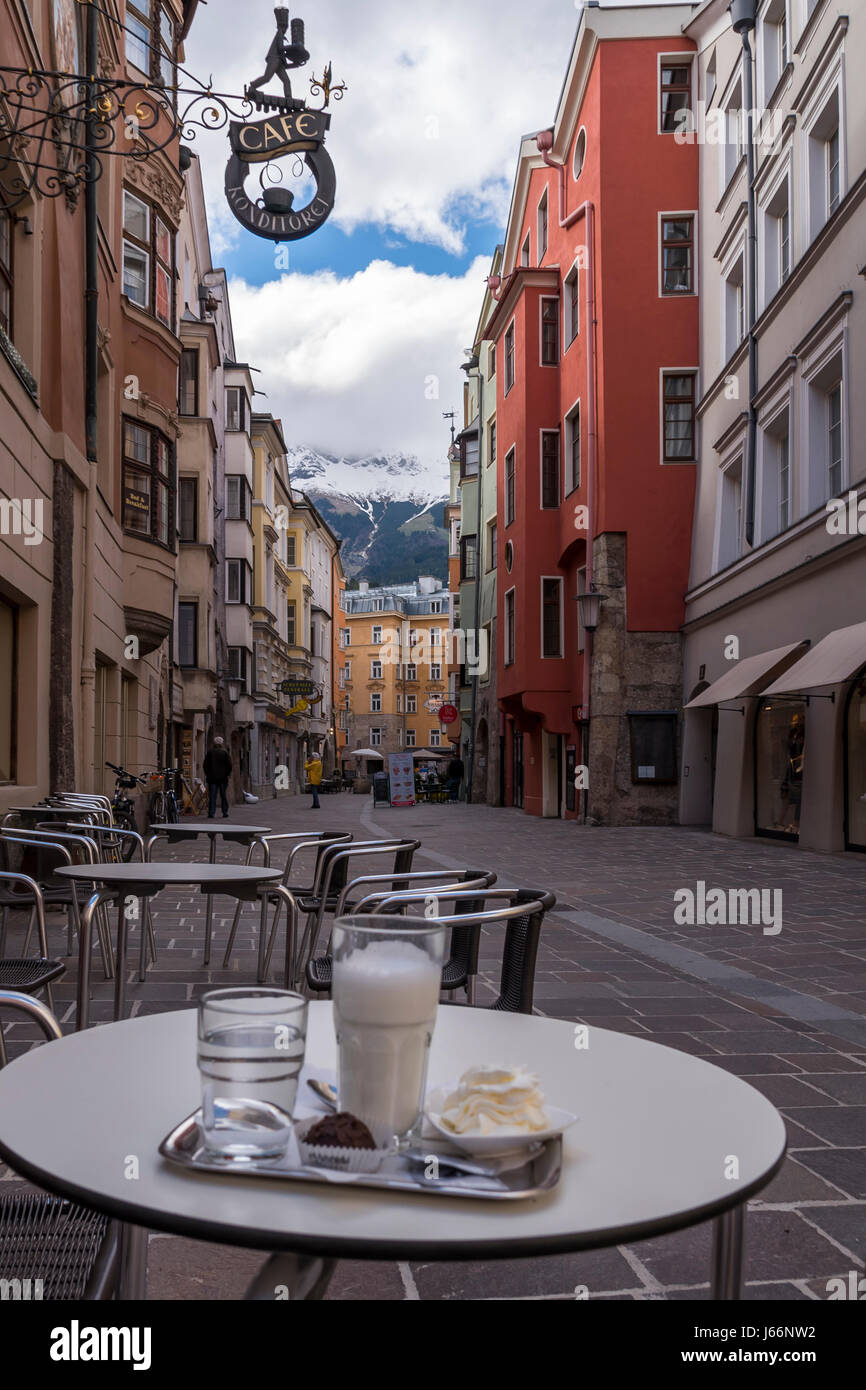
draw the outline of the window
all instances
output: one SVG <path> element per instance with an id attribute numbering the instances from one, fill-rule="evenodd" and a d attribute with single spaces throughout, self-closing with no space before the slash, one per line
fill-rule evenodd
<path id="1" fill-rule="evenodd" d="M 691 65 L 689 61 L 677 63 L 663 62 L 660 71 L 660 132 L 672 132 L 683 128 L 682 121 L 676 118 L 681 110 L 691 111 Z"/>
<path id="2" fill-rule="evenodd" d="M 441 681 L 442 677 L 442 669 L 440 663 L 431 662 L 430 671 L 430 677 L 431 681 Z"/>
<path id="3" fill-rule="evenodd" d="M 342 628 L 340 631 L 339 639 L 341 647 L 346 648 L 351 645 L 351 628 Z"/>
<path id="4" fill-rule="evenodd" d="M 631 742 L 632 782 L 637 783 L 675 783 L 677 774 L 677 713 L 672 711 L 654 712 L 636 712 L 628 711 Z"/>
<path id="5" fill-rule="evenodd" d="M 695 456 L 695 373 L 663 373 L 664 442 L 663 457 L 664 462 L 672 461 L 693 460 Z"/>
<path id="6" fill-rule="evenodd" d="M 195 348 L 182 348 L 179 377 L 179 414 L 187 416 L 198 416 L 198 377 L 199 351 Z"/>
<path id="7" fill-rule="evenodd" d="M 399 692 L 396 697 L 396 714 L 403 714 L 403 697 Z"/>
<path id="8" fill-rule="evenodd" d="M 248 408 L 246 393 L 243 387 L 235 386 L 226 387 L 226 429 L 232 431 L 243 431 L 247 430 Z"/>
<path id="9" fill-rule="evenodd" d="M 125 528 L 168 546 L 173 544 L 174 482 L 174 467 L 173 450 L 167 439 L 157 431 L 140 423 L 123 420 L 123 523 Z"/>
<path id="10" fill-rule="evenodd" d="M 488 366 L 488 379 L 494 378 L 496 374 L 497 364 L 497 356 L 496 345 L 494 342 L 489 349 Z"/>
<path id="11" fill-rule="evenodd" d="M 382 664 L 381 660 L 375 660 L 371 662 L 371 673 L 370 678 L 374 680 L 382 680 Z"/>
<path id="12" fill-rule="evenodd" d="M 134 0 L 133 4 L 127 5 L 126 20 L 126 55 L 128 63 L 147 75 L 154 81 L 166 86 L 173 86 L 175 73 L 174 62 L 175 42 L 174 21 L 169 8 L 152 0 Z"/>
<path id="13" fill-rule="evenodd" d="M 717 87 L 717 73 L 716 54 L 714 49 L 708 63 L 706 73 L 706 89 L 705 98 L 706 106 L 709 107 L 711 103 Z"/>
<path id="14" fill-rule="evenodd" d="M 494 417 L 490 422 L 488 428 L 488 451 L 487 466 L 496 463 L 497 436 L 496 421 Z"/>
<path id="15" fill-rule="evenodd" d="M 505 665 L 513 664 L 515 660 L 515 592 L 512 588 L 505 595 L 505 613 L 504 658 Z"/>
<path id="16" fill-rule="evenodd" d="M 297 563 L 297 537 L 293 534 L 287 534 L 285 544 L 285 563 L 287 567 L 295 567 Z"/>
<path id="17" fill-rule="evenodd" d="M 198 542 L 198 480 L 194 477 L 181 477 L 178 482 L 178 537 L 181 542 Z"/>
<path id="18" fill-rule="evenodd" d="M 198 603 L 194 601 L 178 603 L 178 645 L 179 655 L 178 660 L 181 667 L 194 668 L 198 666 Z"/>
<path id="19" fill-rule="evenodd" d="M 370 696 L 370 712 L 381 712 L 382 708 L 382 697 L 380 692 L 373 692 Z"/>
<path id="20" fill-rule="evenodd" d="M 693 292 L 694 217 L 662 218 L 662 295 L 689 294 Z"/>
<path id="21" fill-rule="evenodd" d="M 723 191 L 727 188 L 734 176 L 745 154 L 747 117 L 744 108 L 742 89 L 742 80 L 738 78 L 728 98 L 725 108 L 725 133 L 724 158 L 722 162 L 723 184 Z"/>
<path id="22" fill-rule="evenodd" d="M 342 674 L 344 681 L 347 682 L 351 681 L 351 663 L 348 661 L 344 663 Z"/>
<path id="23" fill-rule="evenodd" d="M 725 361 L 729 360 L 743 341 L 745 334 L 745 262 L 744 255 L 740 255 L 729 269 L 724 281 L 723 289 L 724 307 L 724 343 Z"/>
<path id="24" fill-rule="evenodd" d="M 789 177 L 785 176 L 767 202 L 764 214 L 764 232 L 762 243 L 764 262 L 763 303 L 767 304 L 790 275 L 791 265 L 791 224 L 790 220 Z"/>
<path id="25" fill-rule="evenodd" d="M 4 208 L 0 207 L 0 329 L 11 339 L 13 335 L 13 246 L 14 224 L 10 213 Z"/>
<path id="26" fill-rule="evenodd" d="M 573 342 L 579 334 L 580 328 L 580 309 L 579 294 L 580 284 L 578 267 L 574 267 L 566 279 L 566 303 L 569 343 Z"/>
<path id="27" fill-rule="evenodd" d="M 408 748 L 414 748 L 416 745 L 416 732 L 412 729 L 406 729 L 405 734 L 405 746 Z"/>
<path id="28" fill-rule="evenodd" d="M 441 735 L 440 730 L 437 728 L 430 731 L 429 742 L 429 747 L 437 747 L 441 746 Z"/>
<path id="29" fill-rule="evenodd" d="M 509 392 L 514 385 L 515 375 L 515 364 L 514 360 L 515 348 L 515 329 L 513 321 L 509 326 L 505 336 L 505 366 L 504 370 L 505 378 L 505 394 Z"/>
<path id="30" fill-rule="evenodd" d="M 471 581 L 476 578 L 477 564 L 476 535 L 462 537 L 460 543 L 460 574 L 461 582 Z"/>
<path id="31" fill-rule="evenodd" d="M 768 423 L 761 422 L 760 452 L 761 502 L 761 540 L 765 541 L 784 531 L 792 524 L 792 486 L 789 429 L 789 415 L 790 405 L 786 404 Z"/>
<path id="32" fill-rule="evenodd" d="M 382 743 L 382 731 L 381 727 L 370 727 L 370 747 L 380 747 Z"/>
<path id="33" fill-rule="evenodd" d="M 228 647 L 228 665 L 229 675 L 242 682 L 242 692 L 246 693 L 248 689 L 248 650 L 241 647 Z"/>
<path id="34" fill-rule="evenodd" d="M 716 570 L 721 570 L 738 559 L 742 551 L 742 457 L 738 456 L 735 460 L 726 466 L 722 471 L 720 479 L 720 488 L 717 557 Z"/>
<path id="35" fill-rule="evenodd" d="M 515 450 L 511 449 L 507 455 L 505 461 L 505 521 L 507 527 L 515 520 Z"/>
<path id="36" fill-rule="evenodd" d="M 293 646 L 297 644 L 296 600 L 287 600 L 287 622 L 286 639 L 287 645 Z"/>
<path id="37" fill-rule="evenodd" d="M 443 604 L 441 600 L 432 600 L 430 604 L 430 614 L 437 614 L 443 612 Z"/>
<path id="38" fill-rule="evenodd" d="M 242 475 L 226 475 L 226 519 L 250 521 L 252 494 L 246 477 Z"/>
<path id="39" fill-rule="evenodd" d="M 382 641 L 382 625 L 375 625 L 372 627 L 371 638 L 371 643 L 374 645 L 381 645 Z"/>
<path id="40" fill-rule="evenodd" d="M 537 221 L 538 265 L 540 265 L 546 253 L 548 245 L 548 193 L 546 189 L 538 206 Z"/>
<path id="41" fill-rule="evenodd" d="M 573 491 L 581 486 L 581 435 L 580 402 L 569 413 L 566 419 L 568 459 L 568 492 Z"/>
<path id="42" fill-rule="evenodd" d="M 542 365 L 555 366 L 559 359 L 559 299 L 544 297 L 541 302 L 541 324 L 542 332 L 541 361 Z"/>
<path id="43" fill-rule="evenodd" d="M 488 522 L 487 533 L 488 538 L 487 547 L 487 555 L 488 559 L 487 568 L 488 572 L 496 570 L 498 561 L 497 548 L 497 540 L 498 536 L 497 523 L 495 520 Z"/>
<path id="44" fill-rule="evenodd" d="M 430 645 L 432 649 L 438 649 L 442 644 L 442 639 L 441 637 L 442 629 L 438 627 L 431 627 L 429 630 L 429 635 Z"/>
<path id="45" fill-rule="evenodd" d="M 831 92 L 816 116 L 810 119 L 804 115 L 804 126 L 807 132 L 809 205 L 808 212 L 810 236 L 813 240 L 838 206 L 843 192 L 841 156 L 842 146 L 840 131 L 840 93 L 838 85 Z"/>
<path id="46" fill-rule="evenodd" d="M 828 434 L 827 447 L 828 469 L 828 496 L 833 497 L 838 496 L 842 489 L 842 465 L 843 461 L 842 446 L 842 384 L 838 381 L 827 394 L 827 424 Z"/>
<path id="47" fill-rule="evenodd" d="M 572 170 L 574 180 L 577 181 L 581 175 L 585 160 L 586 150 L 586 132 L 585 128 L 581 128 L 575 145 Z"/>
<path id="48" fill-rule="evenodd" d="M 527 268 L 530 264 L 530 233 L 528 232 L 521 248 L 520 261 L 521 267 Z"/>
<path id="49" fill-rule="evenodd" d="M 17 691 L 18 687 L 17 666 L 18 608 L 0 598 L 0 783 L 7 783 L 16 781 L 16 753 Z"/>
<path id="50" fill-rule="evenodd" d="M 417 665 L 413 662 L 406 663 L 406 672 L 405 679 L 408 681 L 417 681 Z"/>
<path id="51" fill-rule="evenodd" d="M 764 104 L 769 103 L 790 59 L 789 34 L 787 18 L 787 0 L 770 0 L 765 9 L 761 21 L 761 44 L 763 63 L 763 86 Z"/>
<path id="52" fill-rule="evenodd" d="M 560 437 L 558 431 L 543 431 L 541 437 L 541 505 L 543 509 L 558 508 L 560 497 Z"/>
<path id="53" fill-rule="evenodd" d="M 558 578 L 541 578 L 542 598 L 542 658 L 561 658 L 563 654 L 563 607 L 562 603 L 563 589 L 563 579 Z"/>
<path id="54" fill-rule="evenodd" d="M 124 189 L 123 202 L 123 292 L 131 301 L 152 312 L 170 328 L 173 323 L 174 251 L 175 236 L 157 210 L 129 191 Z"/>
<path id="55" fill-rule="evenodd" d="M 252 572 L 247 562 L 242 559 L 226 559 L 226 602 L 234 604 L 247 604 L 252 603 L 253 594 L 252 585 Z"/>

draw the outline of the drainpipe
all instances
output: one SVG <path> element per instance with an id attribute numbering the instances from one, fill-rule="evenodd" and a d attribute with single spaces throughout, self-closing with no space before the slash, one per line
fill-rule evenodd
<path id="1" fill-rule="evenodd" d="M 747 302 L 748 324 L 748 369 L 749 387 L 747 442 L 745 540 L 751 547 L 754 543 L 756 492 L 756 445 L 757 419 L 755 405 L 758 381 L 758 344 L 754 329 L 757 316 L 756 301 L 757 239 L 756 231 L 753 92 L 753 59 L 750 34 L 755 27 L 757 0 L 731 0 L 729 8 L 733 30 L 740 35 L 743 49 L 744 101 L 746 116 L 747 200 L 747 258 L 748 298 Z"/>
<path id="2" fill-rule="evenodd" d="M 84 553 L 83 618 L 81 680 L 81 747 L 89 748 L 95 715 L 94 564 L 96 551 L 98 427 L 98 208 L 96 179 L 89 179 L 85 184 L 85 408 L 86 452 L 89 465 L 88 488 L 86 503 L 87 542 Z M 87 77 L 87 116 L 85 122 L 85 153 L 88 167 L 95 158 L 94 128 L 97 120 L 95 83 L 98 70 L 98 9 L 91 3 L 86 12 L 85 62 Z M 75 776 L 89 786 L 90 780 L 83 764 Z M 94 769 L 93 778 L 101 779 L 101 769 Z"/>
<path id="3" fill-rule="evenodd" d="M 597 329 L 594 284 L 595 269 L 594 220 L 594 204 L 588 199 L 567 214 L 566 165 L 551 158 L 554 132 L 547 130 L 537 133 L 536 142 L 545 164 L 559 172 L 559 227 L 565 229 L 575 224 L 581 217 L 585 217 L 585 262 L 582 268 L 585 287 L 585 321 L 589 339 L 586 352 L 586 389 L 587 463 L 586 493 L 588 517 L 586 551 L 586 591 L 591 592 L 593 581 L 593 546 L 596 518 L 596 485 L 598 452 L 596 396 L 597 384 Z M 588 766 L 589 758 L 590 701 L 593 634 L 585 631 L 582 671 L 584 730 L 582 749 L 584 765 Z M 587 818 L 589 793 L 588 788 L 584 792 L 583 819 Z"/>

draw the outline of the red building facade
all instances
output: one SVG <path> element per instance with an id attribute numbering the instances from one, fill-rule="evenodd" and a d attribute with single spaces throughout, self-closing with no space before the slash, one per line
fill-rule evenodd
<path id="1" fill-rule="evenodd" d="M 692 100 L 692 44 L 679 32 L 689 6 L 583 11 L 554 126 L 522 141 L 506 237 L 503 273 L 483 336 L 495 363 L 495 461 L 498 490 L 497 681 L 505 734 L 506 802 L 532 814 L 617 823 L 664 823 L 676 820 L 683 601 L 687 586 L 695 478 L 698 324 L 696 265 L 698 148 L 675 138 L 676 110 Z"/>

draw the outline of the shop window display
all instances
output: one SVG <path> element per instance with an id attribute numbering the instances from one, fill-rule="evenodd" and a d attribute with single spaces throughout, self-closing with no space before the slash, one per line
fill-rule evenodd
<path id="1" fill-rule="evenodd" d="M 758 833 L 795 838 L 799 835 L 805 747 L 805 703 L 801 701 L 768 702 L 762 705 L 758 713 L 756 745 L 756 828 Z"/>

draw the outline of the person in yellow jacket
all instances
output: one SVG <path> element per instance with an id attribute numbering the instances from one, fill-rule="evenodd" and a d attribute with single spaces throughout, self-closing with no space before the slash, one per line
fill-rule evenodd
<path id="1" fill-rule="evenodd" d="M 311 756 L 305 762 L 305 769 L 312 791 L 312 802 L 311 809 L 320 809 L 319 792 L 323 771 L 321 758 L 318 752 L 314 751 Z"/>

